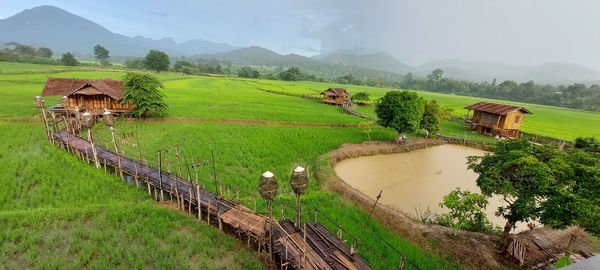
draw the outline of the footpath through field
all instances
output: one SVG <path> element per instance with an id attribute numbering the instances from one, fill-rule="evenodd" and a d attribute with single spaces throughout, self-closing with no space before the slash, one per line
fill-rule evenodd
<path id="1" fill-rule="evenodd" d="M 57 144 L 91 164 L 95 164 L 98 168 L 113 169 L 138 187 L 145 185 L 149 194 L 158 200 L 164 200 L 165 195 L 175 199 L 178 208 L 195 214 L 200 220 L 204 219 L 210 224 L 217 226 L 221 229 L 236 235 L 247 242 L 249 246 L 251 242 L 261 250 L 273 252 L 268 255 L 275 259 L 275 264 L 283 268 L 288 267 L 295 269 L 372 269 L 353 249 L 346 246 L 343 241 L 330 232 L 323 226 L 317 222 L 304 224 L 303 230 L 288 220 L 275 221 L 246 207 L 240 203 L 231 201 L 210 192 L 189 180 L 182 179 L 172 174 L 152 168 L 143 162 L 122 156 L 103 148 L 95 146 L 88 141 L 63 129 L 51 134 L 53 143 Z M 269 233 L 272 226 L 272 240 L 270 240 Z"/>

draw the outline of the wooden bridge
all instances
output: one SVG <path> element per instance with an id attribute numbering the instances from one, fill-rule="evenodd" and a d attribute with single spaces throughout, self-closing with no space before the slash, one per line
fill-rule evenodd
<path id="1" fill-rule="evenodd" d="M 81 137 L 70 133 L 65 129 L 45 127 L 52 142 L 74 154 L 90 164 L 95 164 L 98 168 L 111 169 L 120 174 L 125 179 L 129 179 L 138 186 L 144 186 L 148 193 L 157 200 L 164 200 L 165 195 L 176 200 L 178 208 L 195 215 L 201 220 L 205 220 L 209 223 L 236 236 L 264 252 L 271 250 L 270 256 L 277 267 L 283 269 L 338 269 L 342 270 L 367 269 L 372 269 L 357 253 L 319 223 L 305 223 L 300 229 L 288 220 L 275 221 L 250 209 L 239 203 L 234 202 L 207 191 L 191 181 L 180 178 L 170 173 L 153 168 L 139 160 L 134 160 L 94 145 Z M 271 226 L 273 230 L 272 238 L 268 237 Z"/>

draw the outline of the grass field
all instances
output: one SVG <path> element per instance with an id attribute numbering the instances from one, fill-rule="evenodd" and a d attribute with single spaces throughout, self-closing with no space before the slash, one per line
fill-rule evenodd
<path id="1" fill-rule="evenodd" d="M 39 94 L 47 77 L 120 78 L 125 72 L 118 70 L 74 70 L 55 72 L 43 66 L 0 63 L 0 70 L 14 71 L 0 74 L 0 93 L 3 97 L 0 113 L 0 139 L 4 142 L 0 148 L 0 180 L 0 265 L 27 265 L 33 268 L 49 265 L 53 268 L 173 268 L 166 263 L 174 261 L 173 267 L 208 269 L 214 268 L 243 269 L 263 267 L 252 253 L 234 239 L 183 214 L 173 212 L 157 205 L 147 197 L 144 191 L 129 187 L 113 177 L 84 164 L 68 154 L 49 145 L 44 141 L 43 130 L 31 99 Z M 145 157 L 153 164 L 156 150 L 180 144 L 186 159 L 209 160 L 211 151 L 215 150 L 218 179 L 230 192 L 225 194 L 232 197 L 239 188 L 243 201 L 250 207 L 256 204 L 260 212 L 265 210 L 264 202 L 255 199 L 259 173 L 268 169 L 279 177 L 280 189 L 275 206 L 278 217 L 282 207 L 287 217 L 293 216 L 293 198 L 287 177 L 292 166 L 299 163 L 315 166 L 319 157 L 345 143 L 356 143 L 367 140 L 367 133 L 354 125 L 364 120 L 343 113 L 338 107 L 321 104 L 317 101 L 293 96 L 269 93 L 260 90 L 272 90 L 295 95 L 316 94 L 331 85 L 309 82 L 287 82 L 230 78 L 186 76 L 172 73 L 160 73 L 159 78 L 165 82 L 165 91 L 170 108 L 167 116 L 155 122 L 119 121 L 116 128 L 119 133 L 132 131 L 139 135 Z M 383 237 L 422 269 L 447 269 L 460 268 L 448 258 L 428 252 L 396 235 L 375 221 L 366 222 L 367 214 L 335 193 L 324 189 L 313 180 L 303 200 L 306 220 L 316 208 L 343 226 L 349 234 L 359 237 L 361 254 L 377 269 L 389 269 L 397 266 L 400 257 L 386 245 L 376 240 L 376 235 Z M 546 120 L 563 115 L 583 135 L 596 135 L 600 127 L 587 124 L 585 119 L 600 120 L 600 115 L 546 107 L 530 107 L 536 116 Z M 472 102 L 473 98 L 423 93 L 427 98 L 439 97 L 440 104 L 457 108 Z M 393 131 L 376 127 L 370 136 L 375 140 L 390 140 L 395 136 Z M 104 126 L 97 125 L 93 131 L 100 145 L 108 144 L 109 132 Z M 215 191 L 215 181 L 205 167 L 199 175 L 207 190 Z M 374 97 L 383 95 L 386 89 L 347 86 L 353 91 L 367 89 Z M 442 128 L 448 132 L 461 132 L 460 123 L 444 122 Z M 122 141 L 124 150 L 133 155 L 132 142 Z M 562 131 L 548 125 L 544 135 L 557 134 Z M 334 224 L 320 217 L 322 222 L 335 232 Z M 48 106 L 59 102 L 56 97 L 47 99 Z M 372 113 L 372 108 L 364 107 L 365 114 Z M 173 163 L 176 158 L 166 155 Z M 351 243 L 356 239 L 345 236 Z"/>

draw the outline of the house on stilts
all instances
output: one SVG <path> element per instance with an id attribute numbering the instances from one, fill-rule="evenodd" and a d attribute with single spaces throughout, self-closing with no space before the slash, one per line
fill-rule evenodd
<path id="1" fill-rule="evenodd" d="M 49 108 L 52 112 L 61 113 L 74 114 L 80 112 L 88 112 L 94 115 L 100 115 L 107 111 L 114 113 L 125 113 L 129 112 L 133 109 L 133 105 L 129 103 L 120 103 L 125 91 L 123 82 L 119 80 L 105 79 L 94 80 L 90 79 L 62 78 L 49 78 L 44 87 L 41 96 L 62 96 L 61 104 L 53 106 Z"/>
<path id="2" fill-rule="evenodd" d="M 504 138 L 520 138 L 520 127 L 525 114 L 531 114 L 531 112 L 524 107 L 512 105 L 491 103 L 487 102 L 479 102 L 468 106 L 464 108 L 468 110 L 466 119 L 466 123 L 471 130 L 478 132 L 482 134 L 487 134 Z M 471 115 L 471 110 L 474 113 Z"/>

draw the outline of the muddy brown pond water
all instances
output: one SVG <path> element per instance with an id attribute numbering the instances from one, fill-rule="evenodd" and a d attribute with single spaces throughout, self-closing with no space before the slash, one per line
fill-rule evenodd
<path id="1" fill-rule="evenodd" d="M 369 156 L 347 159 L 339 162 L 335 167 L 336 174 L 345 182 L 372 198 L 376 197 L 380 190 L 384 190 L 380 202 L 384 204 L 398 209 L 411 216 L 417 216 L 417 211 L 423 212 L 429 208 L 434 213 L 442 213 L 446 211 L 439 206 L 444 196 L 457 187 L 474 192 L 481 192 L 476 184 L 477 174 L 466 167 L 467 156 L 483 156 L 486 152 L 478 149 L 450 144 L 445 144 L 403 153 Z M 503 227 L 506 222 L 503 218 L 494 216 L 494 212 L 503 203 L 499 197 L 491 197 L 486 212 L 488 217 L 493 224 Z M 527 227 L 523 224 L 519 224 L 517 231 L 521 231 Z"/>

